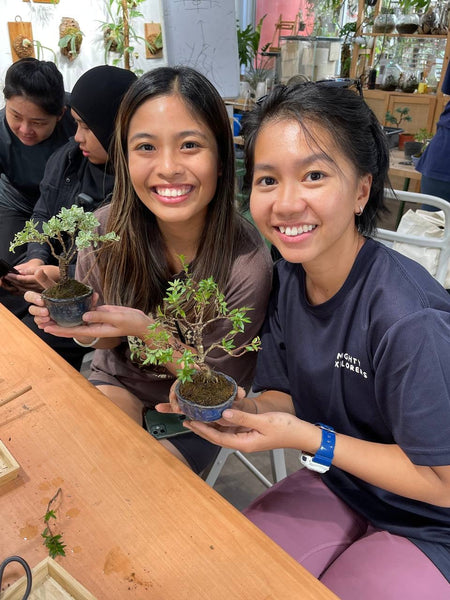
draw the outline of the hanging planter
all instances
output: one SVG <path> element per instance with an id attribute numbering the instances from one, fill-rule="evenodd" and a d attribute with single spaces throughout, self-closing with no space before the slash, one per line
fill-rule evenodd
<path id="1" fill-rule="evenodd" d="M 13 42 L 13 46 L 16 53 L 19 58 L 26 58 L 34 56 L 34 49 L 32 40 L 20 34 Z"/>
<path id="2" fill-rule="evenodd" d="M 60 34 L 60 38 L 58 44 L 60 46 L 62 55 L 67 57 L 69 61 L 73 61 L 77 57 L 80 52 L 83 36 L 78 23 L 75 19 L 67 17 L 63 17 L 59 28 Z"/>

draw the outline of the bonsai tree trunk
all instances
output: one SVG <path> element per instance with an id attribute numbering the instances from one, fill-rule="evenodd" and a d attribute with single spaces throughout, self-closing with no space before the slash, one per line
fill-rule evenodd
<path id="1" fill-rule="evenodd" d="M 122 7 L 123 21 L 123 35 L 124 57 L 124 65 L 125 69 L 130 70 L 130 62 L 129 49 L 129 21 L 127 0 L 121 0 Z"/>
<path id="2" fill-rule="evenodd" d="M 64 256 L 59 256 L 58 260 L 60 273 L 60 284 L 62 284 L 68 280 L 69 279 L 68 272 L 68 265 L 67 261 Z"/>

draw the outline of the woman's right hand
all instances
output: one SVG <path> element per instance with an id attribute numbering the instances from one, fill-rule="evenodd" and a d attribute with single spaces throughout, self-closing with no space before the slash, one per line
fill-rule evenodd
<path id="1" fill-rule="evenodd" d="M 55 283 L 59 280 L 60 276 L 59 267 L 54 265 L 44 265 L 43 261 L 39 259 L 33 259 L 19 264 L 15 267 L 19 274 L 8 274 L 9 282 L 21 292 L 32 291 L 40 292 L 44 288 L 42 282 L 48 287 L 45 283 L 50 280 Z M 47 275 L 47 280 L 43 277 Z"/>
<path id="2" fill-rule="evenodd" d="M 40 329 L 45 329 L 45 327 L 52 324 L 56 325 L 56 323 L 50 318 L 48 310 L 45 306 L 44 302 L 40 293 L 33 291 L 26 291 L 24 295 L 24 299 L 31 304 L 28 309 L 30 314 L 34 316 L 34 321 Z M 54 285 L 56 282 L 48 276 L 44 269 L 40 268 L 35 273 L 36 280 L 43 290 Z"/>

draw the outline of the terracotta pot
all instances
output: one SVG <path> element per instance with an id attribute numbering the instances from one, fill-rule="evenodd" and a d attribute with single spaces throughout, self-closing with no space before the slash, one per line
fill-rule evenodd
<path id="1" fill-rule="evenodd" d="M 414 135 L 412 134 L 404 133 L 400 133 L 399 136 L 399 141 L 398 148 L 403 151 L 405 142 L 410 141 L 414 141 Z"/>

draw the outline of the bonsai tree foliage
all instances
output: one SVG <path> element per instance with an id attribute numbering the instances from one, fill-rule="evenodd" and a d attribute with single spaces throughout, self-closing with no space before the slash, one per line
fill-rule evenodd
<path id="1" fill-rule="evenodd" d="M 23 230 L 17 233 L 10 245 L 10 251 L 14 252 L 15 248 L 24 244 L 32 242 L 49 245 L 51 252 L 58 262 L 60 273 L 60 280 L 56 287 L 63 288 L 72 281 L 68 275 L 68 267 L 78 251 L 91 245 L 97 247 L 99 243 L 115 241 L 119 239 L 113 231 L 104 235 L 100 235 L 95 231 L 99 225 L 99 221 L 92 212 L 85 212 L 83 208 L 74 204 L 70 209 L 64 208 L 47 222 L 42 223 L 42 232 L 38 228 L 38 223 L 31 219 L 25 223 Z"/>
<path id="2" fill-rule="evenodd" d="M 412 119 L 409 113 L 409 107 L 397 107 L 393 113 L 389 111 L 386 112 L 385 119 L 387 123 L 393 124 L 397 127 L 400 127 L 400 124 L 404 121 L 409 123 Z M 395 113 L 398 113 L 398 117 Z"/>
<path id="3" fill-rule="evenodd" d="M 244 332 L 245 326 L 250 320 L 246 313 L 251 309 L 246 307 L 229 310 L 224 296 L 212 277 L 198 281 L 194 280 L 185 261 L 185 256 L 180 256 L 184 272 L 184 277 L 175 279 L 169 285 L 162 305 L 157 308 L 155 321 L 148 327 L 148 333 L 145 339 L 146 344 L 131 344 L 132 356 L 140 358 L 144 365 L 163 365 L 175 362 L 178 366 L 177 375 L 181 383 L 192 382 L 195 375 L 205 381 L 218 379 L 206 362 L 206 358 L 213 350 L 219 349 L 235 358 L 249 351 L 257 351 L 260 347 L 260 339 L 256 336 L 250 344 L 236 347 L 235 340 L 236 335 Z M 231 328 L 221 339 L 214 342 L 207 348 L 204 344 L 205 330 L 218 321 L 227 321 Z"/>

